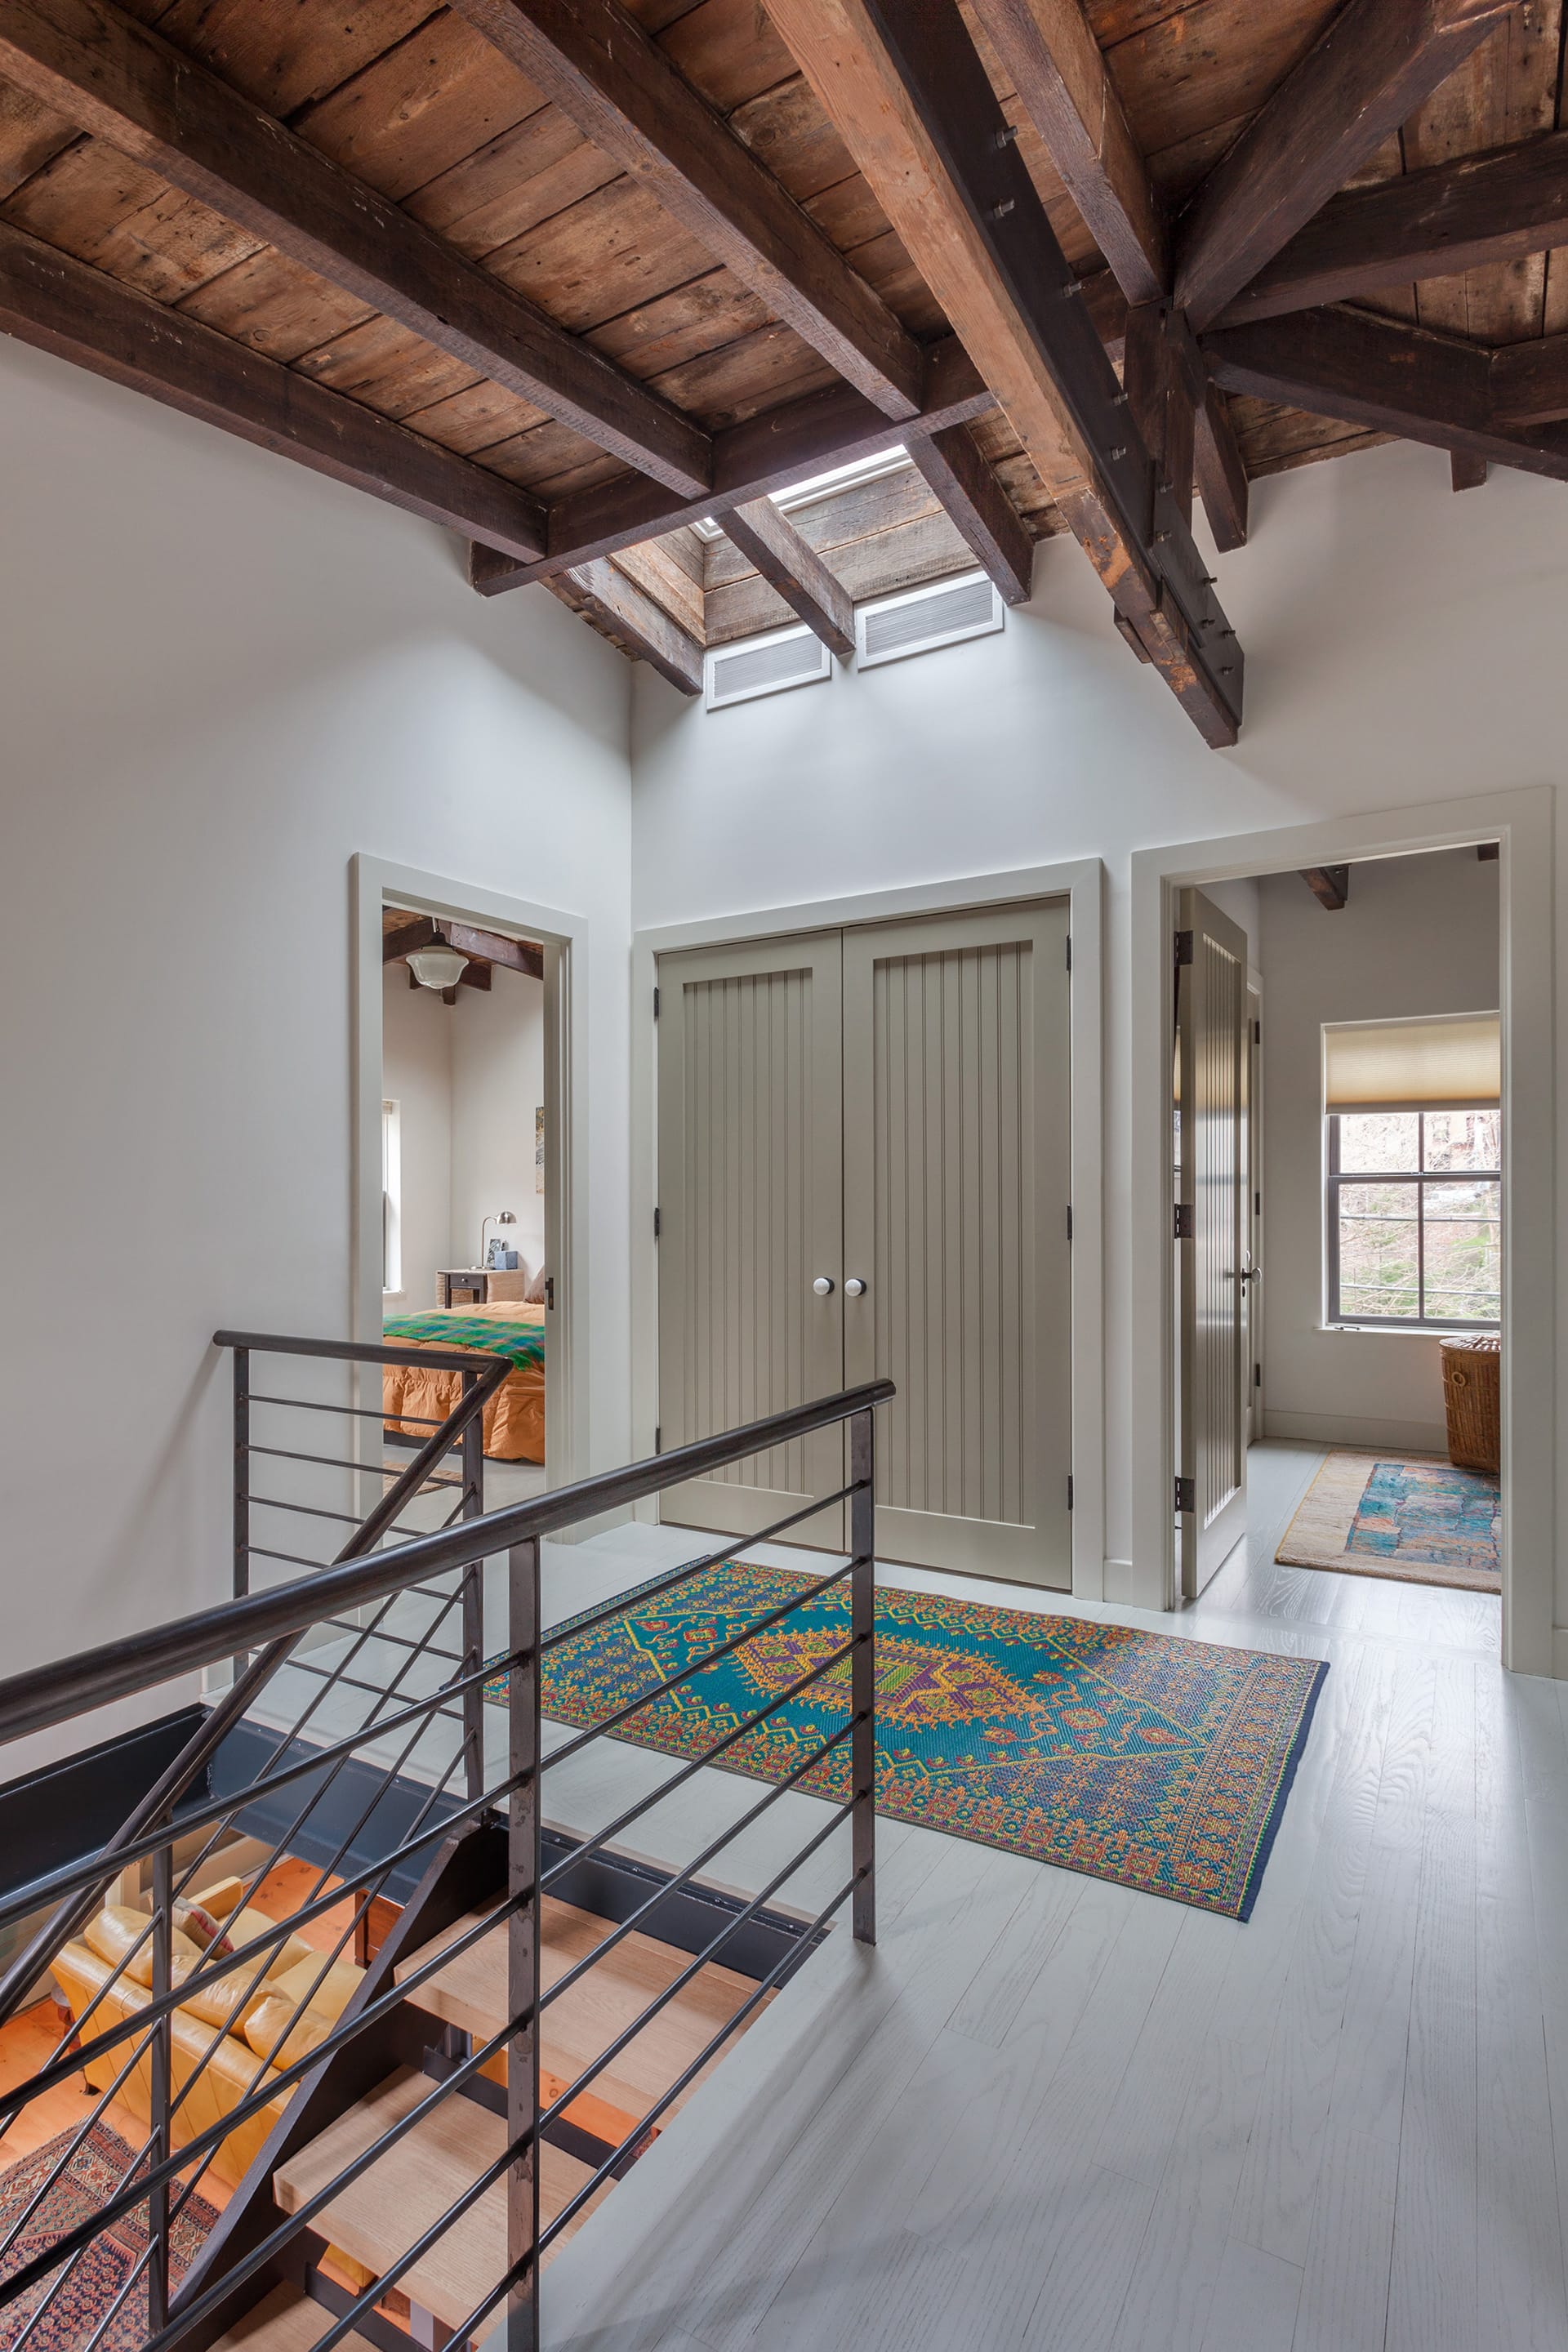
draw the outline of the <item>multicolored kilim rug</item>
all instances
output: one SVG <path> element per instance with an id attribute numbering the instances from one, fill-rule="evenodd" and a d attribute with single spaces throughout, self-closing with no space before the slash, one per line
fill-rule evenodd
<path id="1" fill-rule="evenodd" d="M 27 2352 L 81 2352 L 96 2335 L 147 2244 L 145 2206 L 133 2209 L 95 2239 L 73 2263 L 56 2294 L 57 2270 L 0 2309 L 0 2352 L 10 2352 L 41 2303 L 49 2305 L 28 2337 Z M 127 2180 L 135 2157 L 132 2148 L 107 2125 L 97 2123 L 58 2183 L 46 2197 L 0 2264 L 0 2280 L 9 2277 L 70 2230 L 100 2210 Z M 0 2244 L 4 2243 L 76 2135 L 74 2129 L 62 2134 L 0 2173 Z M 215 2209 L 198 2195 L 191 2195 L 173 2228 L 170 2250 L 171 2283 L 184 2276 L 218 2217 Z M 147 2288 L 145 2277 L 138 2279 L 98 2343 L 98 2352 L 134 2352 L 149 2336 Z"/>
<path id="2" fill-rule="evenodd" d="M 880 1812 L 1244 1920 L 1251 1911 L 1327 1668 L 1321 1664 L 1053 1615 L 884 1588 L 877 1592 L 878 1799 Z M 657 1598 L 644 1586 L 626 1593 L 624 1612 L 545 1654 L 544 1714 L 572 1726 L 593 1725 L 774 1608 L 806 1579 L 780 1568 L 729 1562 Z M 616 1736 L 685 1757 L 699 1755 L 844 1642 L 849 1627 L 847 1587 L 821 1594 L 734 1653 L 631 1717 Z M 847 1659 L 727 1750 L 723 1766 L 765 1780 L 781 1780 L 844 1723 L 850 1685 Z M 842 1801 L 850 1790 L 847 1742 L 816 1767 L 801 1786 Z M 486 1689 L 504 1700 L 505 1675 Z"/>
<path id="3" fill-rule="evenodd" d="M 1500 1593 L 1500 1486 L 1496 1477 L 1455 1467 L 1437 1456 L 1391 1457 L 1335 1451 L 1319 1470 L 1275 1556 L 1279 1563 Z"/>

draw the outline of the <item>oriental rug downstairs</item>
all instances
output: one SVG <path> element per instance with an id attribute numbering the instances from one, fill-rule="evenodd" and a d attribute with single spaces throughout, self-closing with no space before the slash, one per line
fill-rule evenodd
<path id="1" fill-rule="evenodd" d="M 898 1589 L 877 1591 L 878 1810 L 889 1817 L 982 1843 L 1245 1921 L 1249 1916 L 1310 1723 L 1325 1664 L 1027 1610 L 1001 1608 Z M 806 1579 L 778 1568 L 727 1562 L 664 1594 L 635 1587 L 617 1614 L 563 1641 L 544 1655 L 543 1712 L 573 1727 L 596 1724 L 779 1606 Z M 631 1716 L 614 1736 L 687 1758 L 699 1757 L 848 1638 L 847 1587 L 822 1593 L 715 1664 Z M 766 1780 L 784 1780 L 847 1719 L 850 1665 L 847 1658 L 727 1749 L 721 1766 Z M 799 1786 L 841 1802 L 851 1790 L 847 1741 L 813 1767 Z M 504 1701 L 505 1675 L 486 1687 Z"/>
<path id="2" fill-rule="evenodd" d="M 0 2352 L 27 2336 L 27 2352 L 134 2352 L 149 2336 L 147 2279 L 137 2266 L 148 2245 L 147 2209 L 142 2204 L 102 2231 L 68 2264 L 46 2275 L 0 2309 Z M 79 2126 L 65 2132 L 0 2173 L 0 2280 L 8 2278 L 101 2209 L 132 2177 L 137 2156 L 120 2135 L 101 2121 L 91 2126 L 79 2147 L 70 2154 Z M 217 2219 L 216 2209 L 198 2194 L 191 2194 L 172 2226 L 170 2243 L 170 2285 L 178 2284 Z M 61 2159 L 69 2157 L 61 2177 L 31 2209 Z M 176 2179 L 170 2200 L 176 2203 L 184 2191 Z"/>

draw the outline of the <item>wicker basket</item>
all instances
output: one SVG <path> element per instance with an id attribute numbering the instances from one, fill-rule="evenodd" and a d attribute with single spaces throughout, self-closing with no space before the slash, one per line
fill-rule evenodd
<path id="1" fill-rule="evenodd" d="M 1449 1458 L 1455 1466 L 1498 1475 L 1500 1468 L 1500 1341 L 1497 1337 L 1447 1338 L 1440 1344 Z"/>

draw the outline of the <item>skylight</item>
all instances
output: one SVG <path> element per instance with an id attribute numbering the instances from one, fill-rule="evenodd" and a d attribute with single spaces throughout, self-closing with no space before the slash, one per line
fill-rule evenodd
<path id="1" fill-rule="evenodd" d="M 906 448 L 900 444 L 890 448 L 831 469 L 770 494 L 771 500 L 781 511 L 790 512 L 824 499 L 900 472 L 913 464 Z M 701 538 L 711 542 L 723 535 L 721 522 L 706 517 L 693 526 Z"/>

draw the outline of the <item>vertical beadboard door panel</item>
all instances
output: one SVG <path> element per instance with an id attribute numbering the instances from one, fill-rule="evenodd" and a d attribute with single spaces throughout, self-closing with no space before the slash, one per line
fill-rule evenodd
<path id="1" fill-rule="evenodd" d="M 843 1383 L 841 940 L 836 931 L 661 957 L 658 1082 L 660 1426 L 663 1451 L 840 1390 Z M 668 1492 L 661 1513 L 669 1521 L 748 1535 L 842 1481 L 843 1433 L 834 1429 Z M 806 1521 L 794 1539 L 836 1547 L 842 1542 L 843 1507 Z M 825 1298 L 812 1289 L 819 1275 L 834 1285 Z"/>
<path id="2" fill-rule="evenodd" d="M 1197 1595 L 1245 1531 L 1248 1394 L 1247 1284 L 1249 1050 L 1247 940 L 1244 931 L 1195 889 L 1180 894 L 1177 1003 L 1180 1125 L 1179 1198 L 1184 1236 L 1177 1241 L 1180 1308 L 1180 1477 L 1191 1482 L 1191 1507 L 1181 1510 L 1183 1589 L 1188 1598 Z"/>
<path id="3" fill-rule="evenodd" d="M 1070 1589 L 1070 1470 L 1069 1084 L 1067 900 L 858 929 L 845 933 L 845 1278 L 867 1286 L 845 1301 L 846 1380 L 891 1377 L 899 1396 L 878 1418 L 878 1552 L 894 1559 Z"/>

